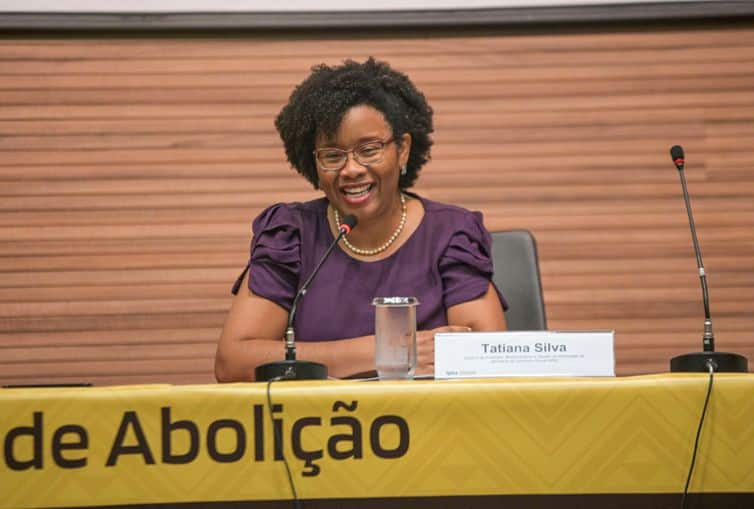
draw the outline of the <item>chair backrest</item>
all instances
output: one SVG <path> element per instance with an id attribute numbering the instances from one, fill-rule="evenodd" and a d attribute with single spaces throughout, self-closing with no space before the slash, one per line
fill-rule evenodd
<path id="1" fill-rule="evenodd" d="M 509 308 L 506 312 L 506 319 L 509 330 L 547 330 L 545 310 L 541 284 L 536 243 L 533 235 L 528 230 L 510 230 L 512 231 L 492 232 L 492 253 L 494 268 L 493 280 L 508 302 Z"/>

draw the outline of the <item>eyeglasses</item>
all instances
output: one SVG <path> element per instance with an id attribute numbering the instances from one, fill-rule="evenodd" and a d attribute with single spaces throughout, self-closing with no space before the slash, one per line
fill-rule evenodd
<path id="1" fill-rule="evenodd" d="M 352 153 L 356 162 L 363 166 L 367 166 L 380 163 L 384 159 L 385 147 L 396 140 L 394 138 L 390 138 L 384 141 L 378 140 L 366 142 L 350 150 L 345 150 L 333 147 L 328 147 L 317 149 L 313 151 L 316 160 L 322 170 L 329 172 L 338 172 L 344 168 L 348 159 L 348 154 Z"/>

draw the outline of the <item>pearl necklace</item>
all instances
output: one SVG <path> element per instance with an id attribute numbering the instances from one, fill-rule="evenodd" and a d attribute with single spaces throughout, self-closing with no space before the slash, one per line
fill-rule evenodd
<path id="1" fill-rule="evenodd" d="M 384 251 L 393 244 L 403 230 L 407 220 L 407 208 L 405 198 L 402 192 L 400 194 L 400 198 L 402 211 L 400 221 L 396 229 L 384 244 L 374 249 L 363 249 L 356 247 L 350 243 L 345 235 L 342 238 L 344 245 L 353 253 L 365 256 L 372 256 L 380 253 Z M 333 213 L 336 225 L 340 225 L 341 222 L 338 210 L 333 206 Z"/>

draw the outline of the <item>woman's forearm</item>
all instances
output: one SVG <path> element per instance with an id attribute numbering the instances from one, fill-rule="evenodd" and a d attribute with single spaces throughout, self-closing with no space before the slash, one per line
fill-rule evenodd
<path id="1" fill-rule="evenodd" d="M 314 342 L 296 342 L 297 359 L 322 363 L 328 368 L 329 376 L 340 378 L 358 373 L 374 370 L 374 336 L 365 336 L 357 338 Z M 265 363 L 279 361 L 285 359 L 285 346 L 283 341 L 268 339 L 242 339 L 222 342 L 218 349 L 215 361 L 215 374 L 218 382 L 254 381 L 254 368 Z"/>

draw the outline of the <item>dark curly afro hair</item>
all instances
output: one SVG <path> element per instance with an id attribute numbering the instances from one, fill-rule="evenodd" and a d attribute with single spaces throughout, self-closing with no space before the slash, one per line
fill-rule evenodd
<path id="1" fill-rule="evenodd" d="M 368 105 L 381 112 L 389 125 L 395 138 L 399 139 L 406 133 L 410 133 L 412 141 L 407 165 L 407 174 L 400 177 L 399 186 L 404 189 L 413 185 L 421 168 L 429 160 L 432 141 L 429 135 L 433 132 L 432 111 L 423 94 L 417 89 L 406 75 L 392 69 L 387 63 L 378 61 L 371 57 L 363 63 L 346 60 L 343 65 L 331 67 L 324 64 L 313 67 L 311 75 L 295 89 L 275 121 L 275 125 L 283 141 L 288 162 L 316 188 L 319 180 L 313 153 L 317 134 L 330 138 L 335 135 L 345 113 L 354 106 Z"/>

